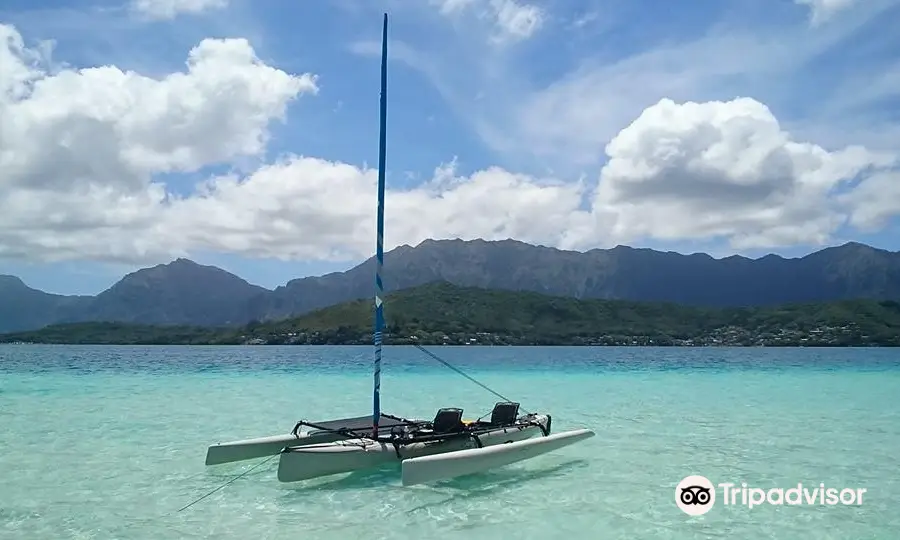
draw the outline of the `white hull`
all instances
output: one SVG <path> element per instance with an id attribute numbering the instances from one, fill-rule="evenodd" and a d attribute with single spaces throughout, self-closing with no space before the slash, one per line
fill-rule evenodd
<path id="1" fill-rule="evenodd" d="M 402 484 L 406 486 L 442 480 L 475 473 L 507 465 L 544 454 L 594 436 L 594 432 L 586 429 L 580 429 L 539 438 L 481 448 L 467 449 L 440 454 L 404 459 L 402 463 Z"/>
<path id="2" fill-rule="evenodd" d="M 375 468 L 393 462 L 397 462 L 407 459 L 468 449 L 477 448 L 477 443 L 470 437 L 464 435 L 456 438 L 450 438 L 427 442 L 420 442 L 400 446 L 398 451 L 393 444 L 380 442 L 368 439 L 348 439 L 327 444 L 306 445 L 288 448 L 281 455 L 278 470 L 278 479 L 282 482 L 293 482 L 331 475 Z M 479 434 L 478 438 L 484 447 L 524 440 L 542 434 L 541 427 L 534 425 L 524 425 L 499 428 Z M 540 415 L 534 419 L 546 427 L 548 416 Z"/>
<path id="3" fill-rule="evenodd" d="M 325 421 L 312 424 L 307 424 L 308 430 L 304 432 L 282 434 L 241 440 L 215 444 L 208 447 L 205 464 L 209 466 L 276 455 L 288 446 L 302 446 L 328 443 L 346 439 L 352 436 L 337 431 L 342 429 L 359 431 L 370 430 L 372 421 L 370 416 L 359 417 Z M 408 422 L 415 422 L 382 416 L 381 423 L 383 428 L 388 431 L 394 426 Z M 316 429 L 318 427 L 326 429 Z"/>
<path id="4" fill-rule="evenodd" d="M 214 444 L 208 447 L 205 464 L 209 466 L 275 455 L 282 451 L 285 447 L 327 443 L 347 438 L 345 436 L 335 433 L 324 432 L 320 434 L 311 435 L 307 433 L 302 433 L 298 435 L 290 434 L 283 434 Z"/>

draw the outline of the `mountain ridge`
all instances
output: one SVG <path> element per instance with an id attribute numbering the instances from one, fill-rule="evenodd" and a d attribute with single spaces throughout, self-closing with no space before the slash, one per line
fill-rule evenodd
<path id="1" fill-rule="evenodd" d="M 900 346 L 900 301 L 857 300 L 744 308 L 708 308 L 659 303 L 555 297 L 532 292 L 491 290 L 456 286 L 446 282 L 435 282 L 387 294 L 386 301 L 393 307 L 386 313 L 385 342 L 389 345 L 493 345 L 734 346 L 819 347 Z M 94 322 L 53 325 L 38 330 L 0 335 L 0 343 L 162 345 L 371 345 L 371 301 L 363 299 L 331 306 L 296 317 L 236 327 L 156 326 L 111 322 Z"/>
<path id="2" fill-rule="evenodd" d="M 402 245 L 386 253 L 384 273 L 387 293 L 441 280 L 463 287 L 533 292 L 577 298 L 667 302 L 686 305 L 728 307 L 864 298 L 882 300 L 900 300 L 900 254 L 855 242 L 832 246 L 796 258 L 770 254 L 756 258 L 734 255 L 717 258 L 703 252 L 683 253 L 625 246 L 581 252 L 528 244 L 517 240 L 428 240 L 414 246 Z M 372 295 L 373 257 L 342 272 L 297 278 L 269 290 L 222 269 L 179 257 L 173 261 L 134 271 L 95 296 L 70 296 L 50 294 L 28 286 L 18 277 L 0 275 L 0 332 L 29 330 L 52 324 L 97 321 L 208 326 L 243 325 L 255 320 L 280 319 Z"/>

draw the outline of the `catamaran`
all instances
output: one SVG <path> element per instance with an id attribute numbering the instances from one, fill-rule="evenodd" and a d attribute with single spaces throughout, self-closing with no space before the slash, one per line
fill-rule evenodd
<path id="1" fill-rule="evenodd" d="M 532 458 L 594 436 L 592 430 L 578 429 L 551 435 L 552 415 L 522 411 L 520 404 L 495 393 L 503 399 L 495 405 L 488 418 L 469 421 L 463 419 L 463 408 L 440 408 L 432 420 L 408 419 L 382 412 L 380 404 L 380 387 L 384 317 L 382 269 L 383 259 L 387 93 L 387 39 L 388 17 L 385 13 L 383 22 L 381 72 L 380 123 L 375 289 L 373 415 L 317 422 L 301 421 L 287 434 L 215 444 L 207 449 L 206 465 L 211 465 L 279 455 L 278 478 L 280 482 L 291 482 L 379 467 L 394 462 L 401 463 L 401 481 L 404 486 L 427 483 L 475 473 Z"/>

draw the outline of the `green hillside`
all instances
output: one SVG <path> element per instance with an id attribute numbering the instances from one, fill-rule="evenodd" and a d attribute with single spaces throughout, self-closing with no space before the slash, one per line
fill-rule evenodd
<path id="1" fill-rule="evenodd" d="M 900 304 L 892 301 L 853 300 L 825 303 L 752 308 L 697 308 L 664 303 L 594 300 L 581 300 L 530 293 L 459 287 L 444 283 L 434 283 L 389 294 L 385 306 L 388 343 L 455 344 L 465 343 L 535 345 L 825 345 L 832 346 L 865 345 L 900 346 Z M 1 342 L 129 344 L 370 344 L 372 329 L 372 301 L 367 299 L 325 308 L 297 318 L 251 324 L 239 329 L 131 325 L 118 323 L 86 323 L 51 326 L 38 331 L 1 335 Z"/>

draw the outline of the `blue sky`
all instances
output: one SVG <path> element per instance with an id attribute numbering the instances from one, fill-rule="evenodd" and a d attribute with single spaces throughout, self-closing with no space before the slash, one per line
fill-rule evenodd
<path id="1" fill-rule="evenodd" d="M 555 214 L 497 187 L 492 208 L 515 224 L 502 229 L 518 239 L 580 249 L 626 244 L 685 252 L 799 255 L 853 239 L 892 250 L 900 249 L 897 232 L 900 195 L 880 195 L 875 180 L 853 194 L 875 169 L 887 175 L 896 172 L 893 152 L 900 150 L 900 0 L 820 2 L 833 10 L 788 0 L 700 0 L 678 3 L 643 0 L 467 1 L 392 0 L 312 2 L 221 0 L 202 10 L 151 16 L 122 1 L 6 0 L 0 7 L 0 23 L 13 27 L 30 50 L 40 50 L 44 41 L 54 42 L 43 78 L 82 68 L 110 66 L 157 80 L 184 70 L 188 52 L 205 39 L 245 38 L 261 64 L 292 75 L 313 74 L 316 89 L 285 99 L 284 119 L 267 109 L 262 149 L 194 161 L 190 166 L 146 166 L 134 178 L 164 185 L 165 197 L 191 199 L 208 179 L 230 174 L 250 178 L 262 167 L 296 155 L 368 168 L 377 166 L 378 45 L 381 11 L 391 12 L 391 43 L 388 182 L 397 191 L 420 189 L 450 162 L 458 183 L 475 182 L 480 171 L 502 170 L 509 175 L 523 175 L 537 198 L 550 193 L 543 182 L 584 183 L 578 219 Z M 274 238 L 265 250 L 247 246 L 253 232 L 229 242 L 178 239 L 204 224 L 203 218 L 188 222 L 184 210 L 153 232 L 147 217 L 130 237 L 144 246 L 139 257 L 116 232 L 99 228 L 84 249 L 63 230 L 55 256 L 53 237 L 18 249 L 15 234 L 0 251 L 0 273 L 19 275 L 32 287 L 65 294 L 97 294 L 130 270 L 182 256 L 224 268 L 258 284 L 271 288 L 295 277 L 346 269 L 366 256 L 362 231 L 333 236 L 343 255 L 325 255 L 321 244 L 296 247 L 280 261 Z M 671 187 L 635 202 L 625 199 L 625 182 L 648 162 L 637 155 L 656 155 L 677 134 L 681 152 L 694 148 L 686 138 L 703 130 L 682 103 L 730 102 L 748 97 L 761 105 L 743 113 L 766 138 L 816 146 L 813 150 L 788 149 L 795 160 L 790 175 L 806 189 L 837 168 L 831 188 L 785 203 L 776 215 L 765 214 L 767 203 L 732 211 L 706 197 L 703 208 L 674 200 L 681 192 Z M 424 237 L 485 236 L 487 229 L 442 226 L 438 217 L 418 234 L 412 217 L 396 243 L 414 243 Z M 665 97 L 674 101 L 671 123 L 689 126 L 674 133 L 635 120 Z M 734 129 L 733 107 L 699 115 L 720 130 Z M 281 243 L 320 234 L 310 221 L 298 218 Z M 462 210 L 449 209 L 447 190 L 426 200 L 445 214 L 472 221 Z M 805 177 L 801 166 L 821 151 L 836 156 Z M 525 226 L 529 213 L 559 229 L 545 235 Z M 740 147 L 734 147 L 726 168 L 739 185 Z M 876 157 L 847 157 L 839 152 L 856 145 Z M 537 15 L 540 22 L 529 29 L 516 16 Z M 212 93 L 239 92 L 230 86 L 201 87 Z M 820 205 L 843 204 L 825 217 L 816 209 Z M 112 170 L 97 159 L 90 171 Z M 622 133 L 618 152 L 606 145 Z M 741 217 L 732 221 L 711 216 L 717 212 Z M 687 222 L 708 211 L 708 222 Z M 372 198 L 375 192 L 353 192 L 353 197 Z M 746 134 L 747 146 L 764 137 Z M 151 107 L 135 97 L 132 107 Z M 187 112 L 178 122 L 194 122 Z M 247 105 L 248 118 L 258 110 Z"/>

